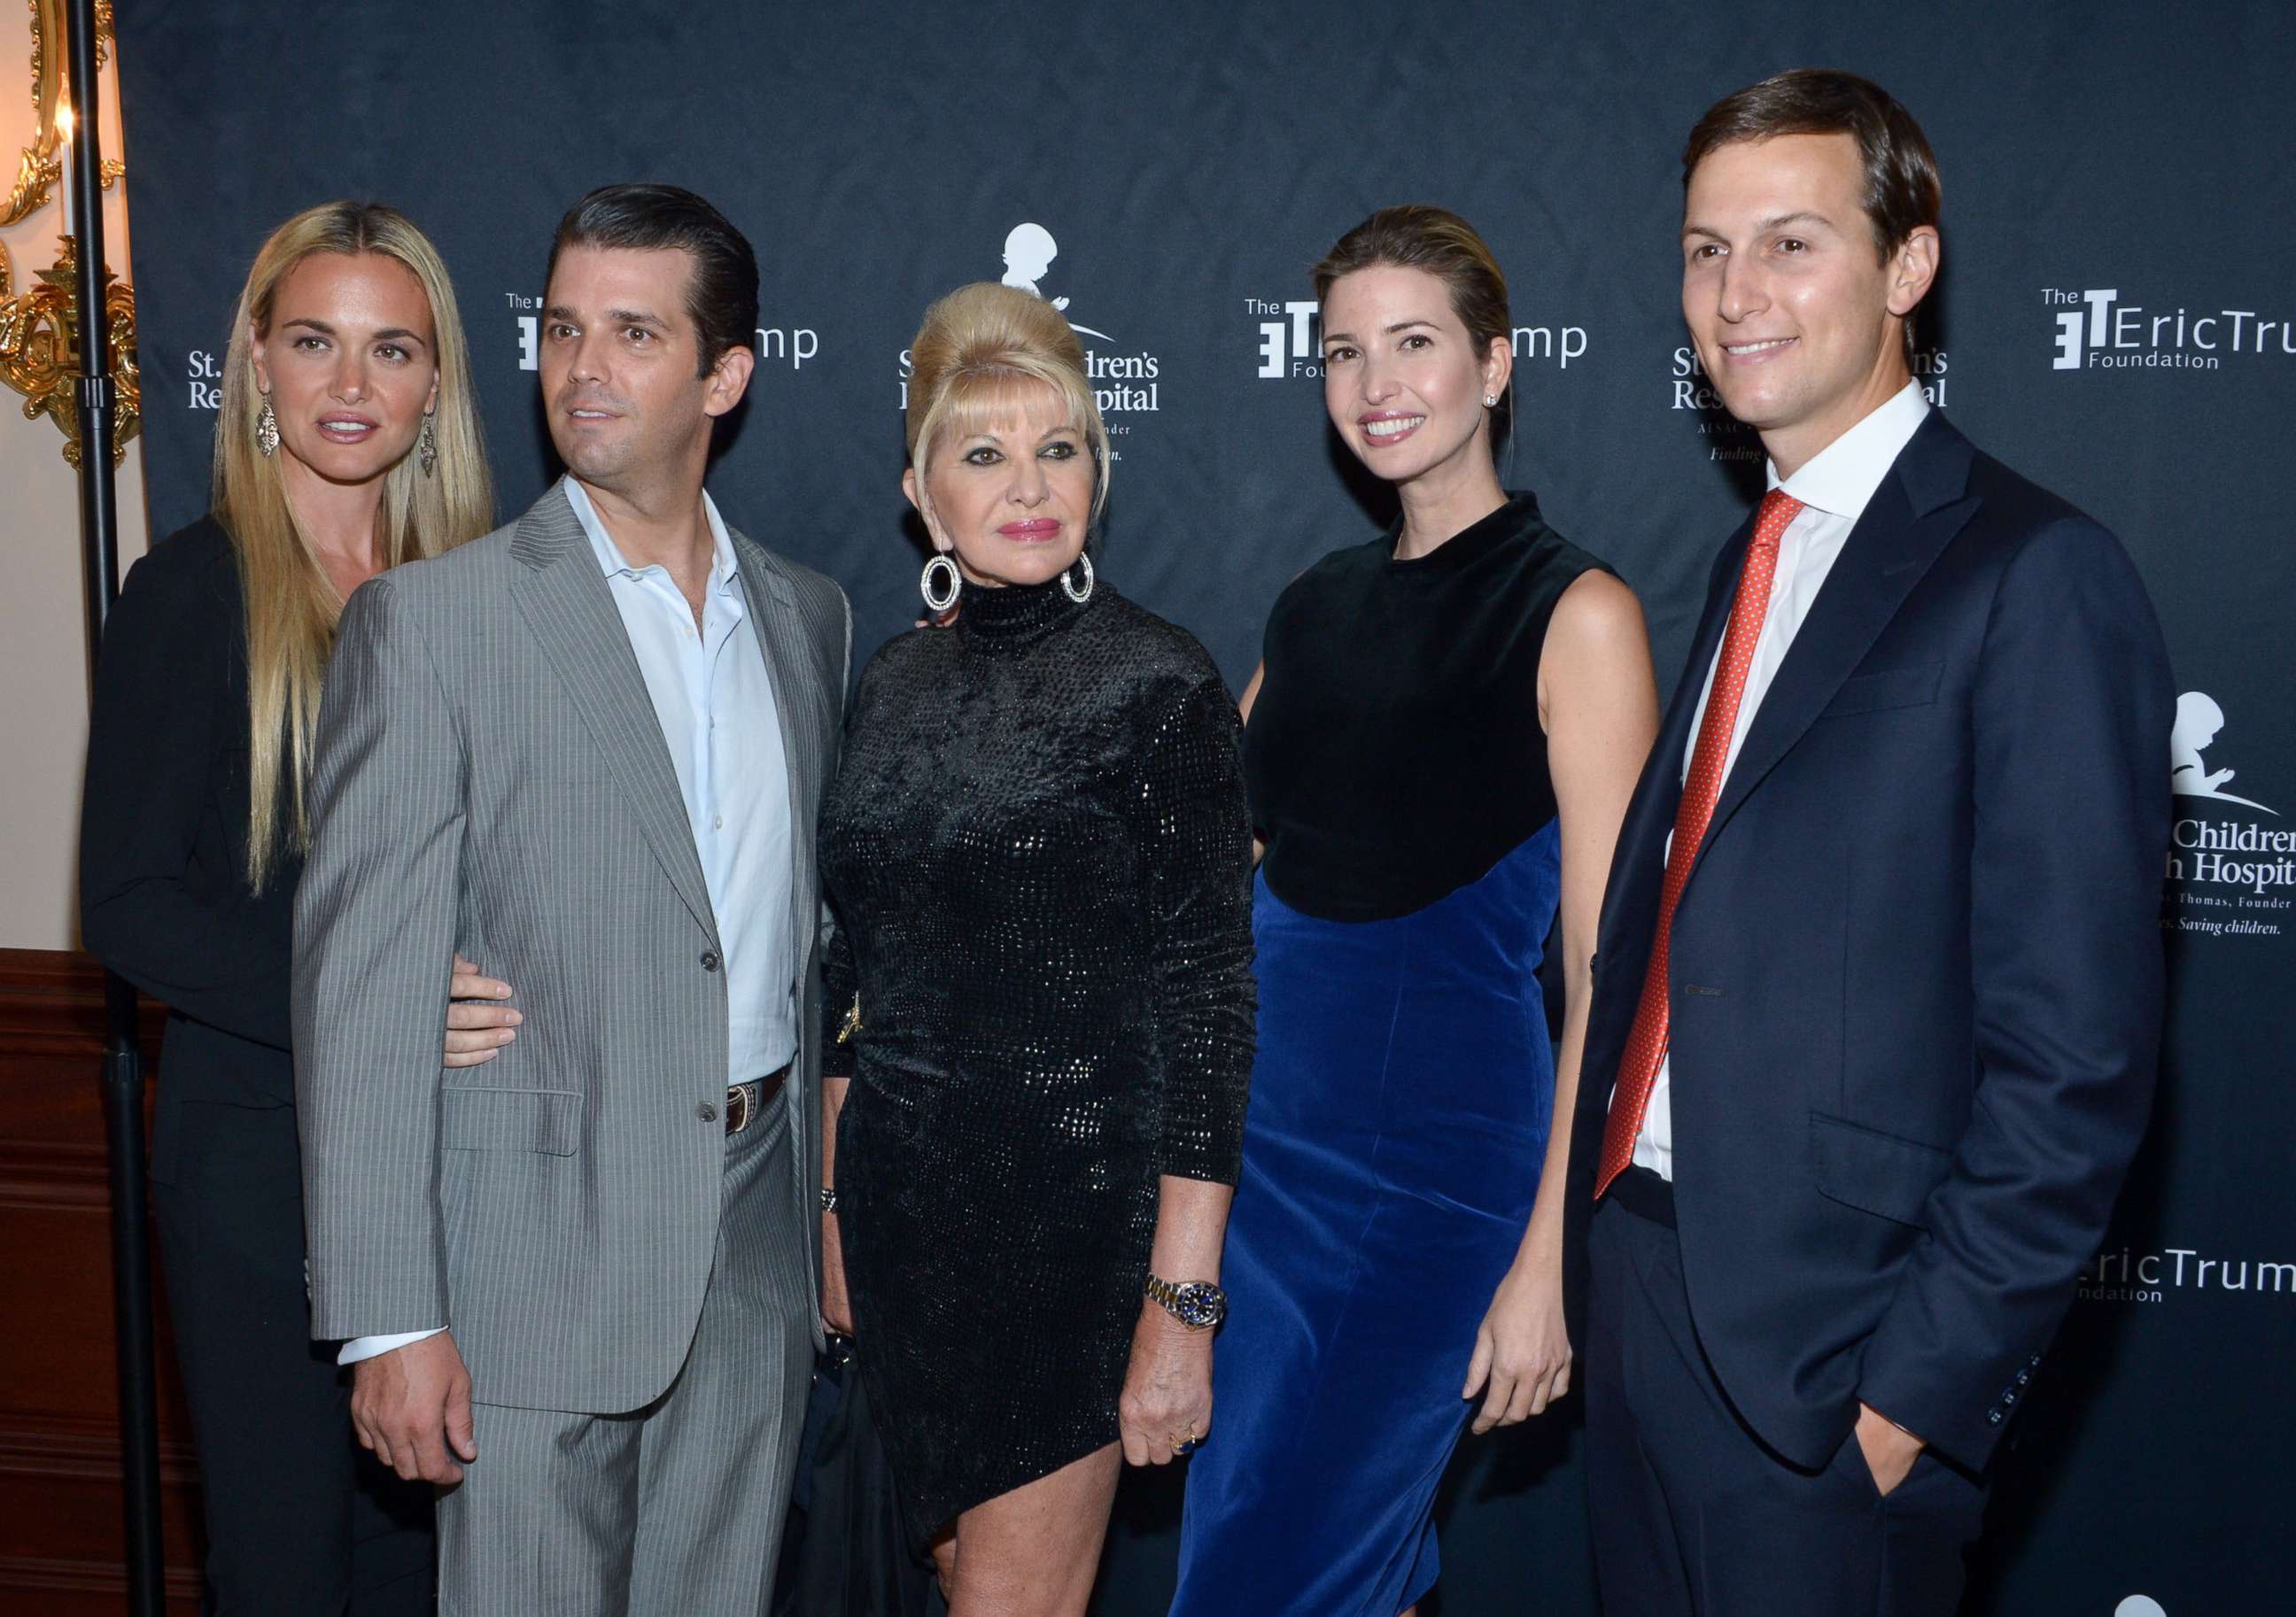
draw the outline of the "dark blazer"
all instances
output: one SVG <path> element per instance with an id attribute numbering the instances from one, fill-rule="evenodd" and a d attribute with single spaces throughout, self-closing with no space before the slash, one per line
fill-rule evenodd
<path id="1" fill-rule="evenodd" d="M 111 616 L 96 675 L 82 806 L 80 852 L 81 932 L 86 947 L 105 964 L 171 1009 L 160 1105 L 194 1099 L 264 1107 L 291 1105 L 294 1082 L 289 1055 L 291 914 L 300 855 L 285 850 L 262 894 L 246 881 L 250 739 L 242 598 L 232 539 L 211 516 L 160 542 L 133 567 Z M 167 1178 L 169 1131 L 162 1130 L 155 1170 Z"/>
<path id="2" fill-rule="evenodd" d="M 2170 821 L 2168 763 L 2174 694 L 2161 633 L 2136 571 L 2110 532 L 1987 456 L 1933 413 L 1905 447 L 1849 536 L 1750 727 L 1678 903 L 1669 957 L 1675 1195 L 1688 1300 L 1713 1368 L 1752 1430 L 1791 1462 L 1816 1468 L 1841 1445 L 1863 1400 L 1964 1466 L 1982 1468 L 2017 1407 L 2097 1245 L 2150 1109 L 2164 989 L 2157 910 Z M 1583 1342 L 1587 1228 L 1604 1116 L 1647 963 L 1693 710 L 1726 624 L 1751 518 L 1718 557 L 1692 653 L 1624 821 L 1604 901 L 1585 1062 L 1590 1100 L 1579 1107 L 1570 1167 L 1566 1287 Z"/>

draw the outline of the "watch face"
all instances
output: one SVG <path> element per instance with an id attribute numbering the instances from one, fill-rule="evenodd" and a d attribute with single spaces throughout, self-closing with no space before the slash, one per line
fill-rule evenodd
<path id="1" fill-rule="evenodd" d="M 1189 1283 L 1175 1287 L 1173 1313 L 1185 1324 L 1193 1328 L 1207 1328 L 1218 1326 L 1223 1321 L 1226 1311 L 1226 1297 L 1222 1288 L 1207 1283 Z"/>

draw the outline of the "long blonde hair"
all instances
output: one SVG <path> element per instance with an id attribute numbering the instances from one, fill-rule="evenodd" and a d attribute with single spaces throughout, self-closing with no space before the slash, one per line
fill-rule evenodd
<path id="1" fill-rule="evenodd" d="M 449 276 L 434 246 L 408 218 L 388 205 L 334 201 L 299 213 L 274 232 L 257 254 L 236 310 L 225 369 L 213 455 L 212 510 L 234 543 L 244 602 L 250 737 L 249 879 L 259 892 L 286 849 L 308 845 L 305 788 L 323 684 L 342 601 L 294 517 L 278 463 L 258 447 L 257 423 L 263 404 L 251 355 L 254 338 L 268 334 L 277 288 L 296 265 L 314 253 L 379 254 L 404 265 L 423 286 L 434 328 L 439 390 L 430 424 L 438 454 L 433 475 L 425 476 L 410 453 L 386 474 L 381 506 L 381 563 L 386 568 L 439 553 L 487 532 L 493 520 L 493 490 L 477 415 L 468 352 Z M 290 807 L 282 824 L 283 782 Z"/>

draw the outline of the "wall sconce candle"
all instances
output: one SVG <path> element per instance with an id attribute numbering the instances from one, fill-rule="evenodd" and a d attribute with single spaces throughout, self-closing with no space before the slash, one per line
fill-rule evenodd
<path id="1" fill-rule="evenodd" d="M 63 219 L 63 233 L 68 236 L 75 233 L 70 148 L 74 134 L 73 111 L 68 102 L 59 105 L 56 119 L 60 160 L 57 187 L 62 198 Z"/>

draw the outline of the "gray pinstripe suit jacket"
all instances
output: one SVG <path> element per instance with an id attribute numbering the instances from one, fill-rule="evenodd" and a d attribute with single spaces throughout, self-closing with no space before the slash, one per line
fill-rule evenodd
<path id="1" fill-rule="evenodd" d="M 555 486 L 520 521 L 437 559 L 396 569 L 357 590 L 344 611 L 323 706 L 311 789 L 312 847 L 296 902 L 293 1029 L 316 1339 L 451 1327 L 482 1401 L 596 1414 L 636 1409 L 664 1392 L 682 1361 L 698 1319 L 719 1222 L 728 1043 L 726 989 L 715 921 L 672 764 L 617 608 L 573 511 Z M 808 1278 L 817 1273 L 819 902 L 814 853 L 817 802 L 835 763 L 850 650 L 850 611 L 838 585 L 734 534 L 740 572 L 770 671 L 789 766 L 800 1000 L 798 1061 L 783 1090 L 799 1168 L 791 1186 Z M 515 986 L 526 1024 L 492 1063 L 448 1072 L 439 1065 L 450 954 L 455 947 Z"/>

